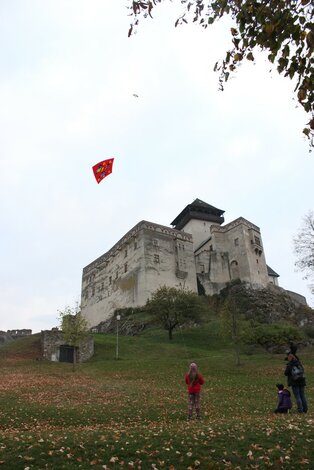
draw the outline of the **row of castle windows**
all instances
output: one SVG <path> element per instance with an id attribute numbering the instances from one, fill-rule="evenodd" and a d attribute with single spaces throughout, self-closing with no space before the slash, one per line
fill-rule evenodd
<path id="1" fill-rule="evenodd" d="M 154 254 L 154 263 L 160 263 L 160 258 L 158 254 Z M 110 286 L 112 285 L 113 277 L 111 276 L 109 276 L 108 281 L 108 285 Z M 104 290 L 104 282 L 101 282 L 101 286 L 99 287 L 98 288 L 98 292 Z M 128 272 L 128 263 L 125 263 L 124 266 L 124 273 Z M 85 294 L 85 300 L 87 300 L 89 298 L 88 289 L 86 289 Z M 115 279 L 117 280 L 119 276 L 119 269 L 117 269 L 115 275 Z M 92 289 L 91 296 L 94 296 L 95 294 L 95 286 L 93 286 Z M 95 275 L 93 275 L 92 279 L 94 279 Z M 184 267 L 185 265 L 185 259 L 184 261 Z"/>
<path id="2" fill-rule="evenodd" d="M 176 253 L 179 249 L 180 250 L 184 251 L 185 249 L 185 245 L 183 243 L 177 242 L 176 246 L 175 247 Z"/>
<path id="3" fill-rule="evenodd" d="M 175 248 L 176 248 L 176 252 L 179 249 L 184 251 L 186 246 L 182 243 L 178 243 Z M 93 282 L 94 278 L 95 278 L 95 274 L 92 274 L 84 280 L 87 282 Z M 154 254 L 154 263 L 160 263 L 160 258 L 158 254 Z M 153 246 L 157 247 L 158 245 L 159 247 L 159 242 L 157 239 L 153 239 Z M 124 257 L 125 259 L 128 255 L 128 246 L 124 251 Z M 124 272 L 126 273 L 128 270 L 127 262 L 124 265 Z M 134 243 L 134 250 L 136 250 L 138 246 L 136 240 Z M 112 276 L 110 276 L 109 279 L 109 285 L 111 285 L 112 281 Z M 115 276 L 116 280 L 118 277 L 118 269 Z M 185 265 L 185 260 L 184 263 Z"/>
<path id="4" fill-rule="evenodd" d="M 255 244 L 259 246 L 261 246 L 261 242 L 259 237 L 255 236 L 254 235 L 254 240 L 255 241 L 251 240 L 251 244 Z M 235 246 L 239 246 L 239 238 L 235 238 L 234 240 L 234 244 Z"/>
<path id="5" fill-rule="evenodd" d="M 84 279 L 84 281 L 88 283 L 93 282 L 94 278 L 95 280 L 95 275 L 94 273 Z M 128 246 L 124 251 L 124 257 L 126 258 L 128 255 Z M 136 250 L 138 247 L 137 241 L 135 241 L 133 245 L 134 250 Z M 124 272 L 127 272 L 127 263 L 125 263 L 124 268 Z"/>
<path id="6" fill-rule="evenodd" d="M 259 246 L 261 246 L 261 242 L 259 237 L 255 236 L 254 235 L 254 240 L 255 241 L 251 240 L 251 244 L 255 244 Z"/>
<path id="7" fill-rule="evenodd" d="M 176 264 L 177 268 L 181 267 L 186 268 L 186 261 L 185 259 L 181 260 L 181 258 Z M 160 258 L 159 254 L 154 254 L 154 255 L 153 259 L 154 263 L 159 264 L 160 262 Z M 86 280 L 88 282 L 92 282 L 95 278 L 95 274 L 91 274 Z M 128 270 L 128 263 L 124 263 L 124 272 L 125 274 Z M 109 276 L 108 282 L 110 287 L 112 285 L 113 277 Z M 117 280 L 119 276 L 119 268 L 117 268 L 115 275 L 115 279 Z M 178 245 L 179 249 L 185 250 L 184 244 L 179 243 Z M 102 282 L 100 288 L 99 286 L 98 291 L 104 290 L 104 282 Z M 154 246 L 158 246 L 158 241 L 157 239 L 153 239 L 153 244 Z M 95 296 L 95 287 L 92 287 L 92 292 L 91 296 Z M 124 257 L 127 257 L 128 253 L 128 249 L 126 248 L 124 253 Z M 89 299 L 88 298 L 88 290 L 86 290 L 85 295 L 85 300 Z M 137 249 L 137 242 L 135 242 L 134 245 L 134 249 Z M 176 248 L 177 250 L 177 245 Z"/>
<path id="8" fill-rule="evenodd" d="M 187 269 L 186 268 L 186 261 L 185 259 L 181 260 L 183 259 L 179 259 L 179 261 L 176 261 L 176 266 L 177 268 L 181 267 L 181 268 L 183 267 L 184 269 L 183 270 Z"/>
<path id="9" fill-rule="evenodd" d="M 110 286 L 112 285 L 113 277 L 111 276 L 109 276 L 108 281 L 108 285 Z M 99 287 L 98 288 L 98 292 L 104 290 L 104 282 L 101 282 L 101 286 Z M 128 270 L 128 265 L 126 262 L 124 265 L 124 272 L 125 274 Z M 118 279 L 119 275 L 119 269 L 117 269 L 115 275 L 115 279 Z M 88 289 L 86 289 L 85 294 L 85 300 L 87 300 L 89 296 L 88 295 Z M 95 286 L 93 286 L 91 296 L 94 296 L 95 294 Z"/>
<path id="10" fill-rule="evenodd" d="M 125 259 L 128 255 L 128 249 L 129 245 L 125 248 L 124 253 L 124 254 Z M 138 247 L 137 241 L 135 241 L 133 247 L 133 248 L 135 251 Z"/>

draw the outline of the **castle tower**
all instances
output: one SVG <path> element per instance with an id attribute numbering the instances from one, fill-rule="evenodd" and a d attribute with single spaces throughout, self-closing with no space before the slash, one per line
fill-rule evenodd
<path id="1" fill-rule="evenodd" d="M 170 223 L 176 230 L 180 230 L 192 234 L 193 238 L 194 250 L 202 243 L 211 236 L 210 227 L 213 225 L 221 225 L 224 221 L 223 215 L 225 211 L 222 210 L 210 205 L 199 199 L 195 199 L 191 204 L 187 205 L 177 217 Z"/>

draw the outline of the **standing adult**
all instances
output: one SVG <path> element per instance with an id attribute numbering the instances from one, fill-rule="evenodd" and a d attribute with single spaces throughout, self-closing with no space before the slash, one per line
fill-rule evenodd
<path id="1" fill-rule="evenodd" d="M 284 373 L 287 378 L 288 382 L 288 386 L 291 386 L 297 404 L 297 408 L 299 413 L 307 413 L 308 409 L 307 401 L 305 395 L 305 388 L 306 384 L 303 367 L 298 357 L 290 351 L 287 358 L 288 362 Z"/>

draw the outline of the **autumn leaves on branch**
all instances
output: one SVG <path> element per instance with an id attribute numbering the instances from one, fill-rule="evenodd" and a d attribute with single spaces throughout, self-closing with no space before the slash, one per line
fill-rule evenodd
<path id="1" fill-rule="evenodd" d="M 312 0 L 180 0 L 183 7 L 182 15 L 176 20 L 175 26 L 192 21 L 198 23 L 201 27 L 206 28 L 226 15 L 232 18 L 235 26 L 230 28 L 232 46 L 226 53 L 225 57 L 216 62 L 214 70 L 219 72 L 219 84 L 222 91 L 231 74 L 235 72 L 244 60 L 254 61 L 256 52 L 262 49 L 268 53 L 268 60 L 276 67 L 278 72 L 293 80 L 295 84 L 294 92 L 299 103 L 307 114 L 308 118 L 303 132 L 309 141 L 310 148 L 314 147 L 314 24 L 313 20 L 314 10 Z M 138 25 L 140 17 L 152 17 L 153 8 L 165 0 L 129 0 L 128 5 L 133 18 L 129 31 L 130 37 Z"/>

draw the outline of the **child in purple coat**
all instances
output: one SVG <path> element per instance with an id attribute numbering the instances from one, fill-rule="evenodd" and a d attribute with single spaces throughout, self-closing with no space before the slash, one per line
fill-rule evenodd
<path id="1" fill-rule="evenodd" d="M 278 390 L 278 401 L 277 408 L 273 411 L 276 413 L 288 413 L 288 411 L 292 408 L 291 395 L 289 391 L 290 390 L 285 389 L 283 384 L 276 384 L 276 386 Z"/>

